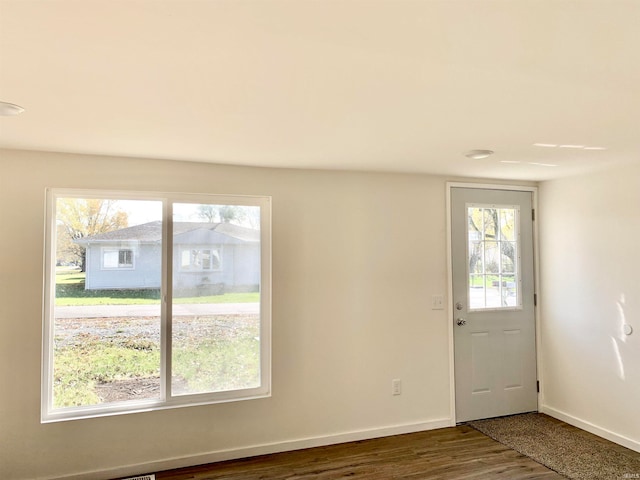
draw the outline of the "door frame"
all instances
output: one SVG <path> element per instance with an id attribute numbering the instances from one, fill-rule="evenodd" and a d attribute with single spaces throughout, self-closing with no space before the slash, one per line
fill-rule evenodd
<path id="1" fill-rule="evenodd" d="M 529 185 L 499 184 L 459 182 L 446 182 L 446 193 L 447 259 L 447 313 L 449 349 L 450 404 L 450 417 L 453 425 L 457 425 L 456 410 L 455 373 L 454 330 L 453 319 L 454 315 L 453 292 L 452 251 L 451 218 L 451 200 L 452 188 L 483 189 L 532 192 L 532 206 L 536 215 L 533 224 L 533 249 L 534 271 L 534 292 L 537 298 L 536 306 L 534 306 L 535 332 L 536 358 L 537 377 L 539 384 L 538 399 L 538 408 L 543 404 L 542 371 L 540 348 L 540 313 L 539 282 L 538 211 L 538 187 Z"/>

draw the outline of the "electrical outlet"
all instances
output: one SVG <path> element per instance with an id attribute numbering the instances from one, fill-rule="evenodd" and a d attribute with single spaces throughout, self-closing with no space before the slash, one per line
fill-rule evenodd
<path id="1" fill-rule="evenodd" d="M 401 381 L 400 379 L 393 379 L 392 382 L 392 395 L 401 395 L 402 390 Z"/>

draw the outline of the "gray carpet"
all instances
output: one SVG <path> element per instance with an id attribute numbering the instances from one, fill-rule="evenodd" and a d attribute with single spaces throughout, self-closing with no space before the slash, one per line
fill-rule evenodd
<path id="1" fill-rule="evenodd" d="M 625 448 L 543 414 L 530 413 L 526 414 L 468 422 L 470 426 L 503 444 L 525 455 L 570 479 L 604 480 L 611 479 L 640 479 L 640 453 Z"/>

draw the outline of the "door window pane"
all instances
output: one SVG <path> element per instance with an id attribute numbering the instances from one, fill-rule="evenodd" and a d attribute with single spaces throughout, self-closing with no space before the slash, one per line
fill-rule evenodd
<path id="1" fill-rule="evenodd" d="M 518 218 L 519 211 L 518 207 L 506 206 L 499 206 L 467 205 L 468 224 L 468 233 L 467 252 L 469 279 L 468 288 L 470 310 L 484 309 L 514 308 L 519 306 L 519 283 Z"/>

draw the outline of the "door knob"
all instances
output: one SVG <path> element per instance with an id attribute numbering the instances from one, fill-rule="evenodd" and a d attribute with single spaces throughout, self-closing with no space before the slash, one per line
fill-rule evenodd
<path id="1" fill-rule="evenodd" d="M 466 320 L 463 318 L 459 318 L 456 320 L 456 324 L 459 326 L 463 326 L 466 325 Z"/>

